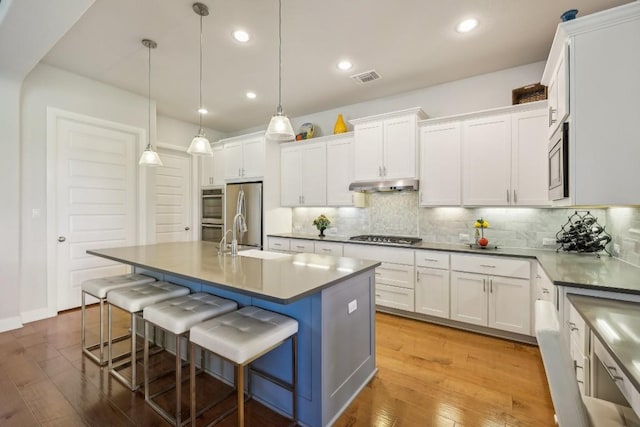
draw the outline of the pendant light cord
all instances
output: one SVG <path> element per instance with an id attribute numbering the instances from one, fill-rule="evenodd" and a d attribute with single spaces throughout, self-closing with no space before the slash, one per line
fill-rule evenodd
<path id="1" fill-rule="evenodd" d="M 151 95 L 150 97 L 151 91 L 151 43 L 149 43 L 148 48 L 148 142 L 147 149 L 150 150 L 152 149 L 151 144 Z"/>
<path id="2" fill-rule="evenodd" d="M 282 96 L 282 37 L 282 0 L 279 0 L 279 93 L 277 113 L 280 114 L 282 113 L 282 104 L 281 100 Z"/>
<path id="3" fill-rule="evenodd" d="M 202 83 L 203 55 L 202 47 L 203 43 L 203 16 L 204 15 L 200 14 L 200 66 L 199 89 L 199 123 L 200 129 L 199 133 L 201 134 L 203 133 L 202 124 Z"/>

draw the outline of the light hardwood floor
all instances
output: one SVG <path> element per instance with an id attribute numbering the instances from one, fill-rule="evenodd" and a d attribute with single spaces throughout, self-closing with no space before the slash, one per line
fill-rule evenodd
<path id="1" fill-rule="evenodd" d="M 377 375 L 336 422 L 335 427 L 368 426 L 384 427 L 409 426 L 553 426 L 553 410 L 539 353 L 536 347 L 379 313 L 377 317 Z M 0 426 L 71 426 L 168 425 L 145 403 L 142 393 L 131 393 L 101 369 L 83 357 L 80 348 L 80 311 L 74 310 L 50 319 L 31 323 L 20 329 L 0 334 Z M 287 420 L 254 402 L 249 402 L 246 421 L 249 426 L 287 426 Z M 97 325 L 97 307 L 89 309 L 90 327 Z M 233 426 L 236 418 L 232 415 L 219 425 Z M 126 328 L 126 317 L 118 316 L 118 329 Z M 167 358 L 166 366 L 171 366 L 171 358 Z"/>

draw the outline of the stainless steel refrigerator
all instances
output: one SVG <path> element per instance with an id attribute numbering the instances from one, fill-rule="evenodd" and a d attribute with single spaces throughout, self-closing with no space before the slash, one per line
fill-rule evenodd
<path id="1" fill-rule="evenodd" d="M 262 182 L 227 184 L 225 195 L 225 224 L 226 230 L 232 230 L 227 237 L 227 242 L 231 244 L 234 224 L 234 219 L 238 213 L 242 214 L 244 218 L 246 226 L 246 231 L 242 232 L 242 228 L 241 220 L 236 223 L 240 226 L 236 230 L 236 235 L 239 245 L 252 246 L 262 248 L 262 228 L 263 224 L 262 217 L 263 206 L 262 199 Z"/>

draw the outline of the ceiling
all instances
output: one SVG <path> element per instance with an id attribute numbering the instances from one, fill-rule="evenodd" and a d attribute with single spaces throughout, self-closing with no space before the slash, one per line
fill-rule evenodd
<path id="1" fill-rule="evenodd" d="M 330 109 L 471 76 L 544 60 L 547 56 L 560 15 L 566 10 L 576 7 L 580 9 L 578 17 L 629 2 L 625 0 L 399 0 L 392 2 L 388 0 L 283 0 L 282 46 L 283 64 L 282 102 L 285 113 L 292 117 Z M 199 17 L 192 10 L 193 0 L 97 0 L 80 19 L 43 59 L 45 63 L 146 96 L 148 53 L 140 39 L 151 38 L 159 44 L 152 52 L 152 97 L 157 100 L 158 113 L 194 123 L 198 123 Z M 203 103 L 210 113 L 203 117 L 203 125 L 224 132 L 232 132 L 267 123 L 278 105 L 278 0 L 204 0 L 211 14 L 204 18 Z M 454 28 L 460 20 L 472 16 L 480 20 L 476 30 L 466 34 L 457 33 Z M 373 69 L 383 78 L 366 84 L 357 84 L 348 76 Z M 235 41 L 230 34 L 239 27 L 248 31 L 252 37 L 246 45 Z M 343 58 L 349 58 L 354 65 L 348 72 L 337 70 L 336 63 Z M 244 94 L 251 89 L 258 94 L 256 99 L 248 100 Z"/>

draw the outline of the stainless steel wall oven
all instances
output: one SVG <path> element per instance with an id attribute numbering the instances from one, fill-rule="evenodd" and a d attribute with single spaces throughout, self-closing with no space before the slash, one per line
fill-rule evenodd
<path id="1" fill-rule="evenodd" d="M 222 238 L 224 231 L 225 199 L 225 191 L 223 187 L 220 188 L 203 189 L 201 197 L 201 239 L 205 241 L 219 242 Z"/>

